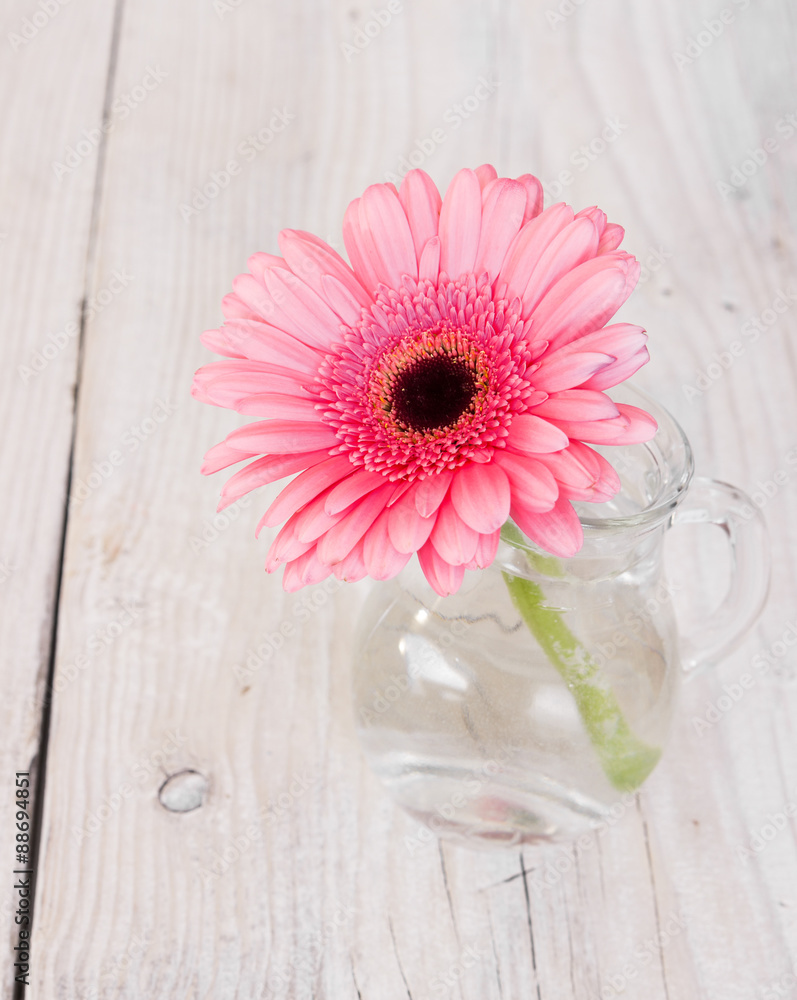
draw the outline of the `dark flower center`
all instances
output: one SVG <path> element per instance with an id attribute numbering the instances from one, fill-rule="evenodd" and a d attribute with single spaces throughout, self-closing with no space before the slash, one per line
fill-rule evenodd
<path id="1" fill-rule="evenodd" d="M 438 354 L 420 358 L 403 369 L 395 378 L 392 397 L 393 414 L 397 422 L 417 431 L 426 432 L 453 424 L 470 407 L 477 390 L 477 383 L 473 373 L 467 363 L 446 354 Z"/>

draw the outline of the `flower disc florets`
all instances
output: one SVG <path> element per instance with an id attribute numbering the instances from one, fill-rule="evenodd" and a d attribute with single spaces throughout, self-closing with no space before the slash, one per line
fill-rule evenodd
<path id="1" fill-rule="evenodd" d="M 487 463 L 496 447 L 502 447 L 513 414 L 527 410 L 526 397 L 533 391 L 529 376 L 534 369 L 527 333 L 529 325 L 501 299 L 495 299 L 486 274 L 478 283 L 472 274 L 466 281 L 450 281 L 444 273 L 437 283 L 407 281 L 402 291 L 380 288 L 374 306 L 320 367 L 321 396 L 329 402 L 321 418 L 334 427 L 341 442 L 337 452 L 348 454 L 354 464 L 385 475 L 390 481 L 420 479 L 445 469 L 453 470 L 469 461 Z"/>

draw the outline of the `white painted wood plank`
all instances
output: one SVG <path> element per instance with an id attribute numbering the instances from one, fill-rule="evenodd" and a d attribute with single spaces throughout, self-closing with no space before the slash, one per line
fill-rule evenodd
<path id="1" fill-rule="evenodd" d="M 212 7 L 127 0 L 117 87 L 130 92 L 152 65 L 168 74 L 110 138 L 94 288 L 102 288 L 120 262 L 135 276 L 135 293 L 120 298 L 89 327 L 79 413 L 76 478 L 89 492 L 70 516 L 58 659 L 62 684 L 54 714 L 35 946 L 39 957 L 33 997 L 212 996 L 431 996 L 441 978 L 454 997 L 594 997 L 624 976 L 630 996 L 748 998 L 796 962 L 792 889 L 797 874 L 792 825 L 745 868 L 735 852 L 794 789 L 792 655 L 702 739 L 690 719 L 785 629 L 795 596 L 790 492 L 784 487 L 764 508 L 778 538 L 774 598 L 755 637 L 721 667 L 686 686 L 682 718 L 662 766 L 632 809 L 541 893 L 534 884 L 562 852 L 484 855 L 433 845 L 411 854 L 405 843 L 418 829 L 386 800 L 358 754 L 349 707 L 348 664 L 352 625 L 367 585 L 338 589 L 310 613 L 263 574 L 251 533 L 271 491 L 240 507 L 236 521 L 211 523 L 218 483 L 198 480 L 201 453 L 240 420 L 187 400 L 191 371 L 206 358 L 196 334 L 218 320 L 218 302 L 252 250 L 274 250 L 279 227 L 308 228 L 337 243 L 342 210 L 367 183 L 383 178 L 440 128 L 445 133 L 423 164 L 442 185 L 461 164 L 493 160 L 504 174 L 534 169 L 547 181 L 575 166 L 561 195 L 579 207 L 596 202 L 628 227 L 628 246 L 643 258 L 661 247 L 664 259 L 622 313 L 650 329 L 653 361 L 640 380 L 681 418 L 694 442 L 701 471 L 750 487 L 786 464 L 794 425 L 793 317 L 788 312 L 710 389 L 690 404 L 681 386 L 770 304 L 793 264 L 794 177 L 788 146 L 734 198 L 722 199 L 715 184 L 789 108 L 788 68 L 794 30 L 781 8 L 739 10 L 738 21 L 683 72 L 672 57 L 715 11 L 677 4 L 586 3 L 554 28 L 543 5 L 408 5 L 363 50 L 346 57 L 358 23 L 345 5 L 243 5 L 220 16 Z M 166 775 L 192 768 L 209 782 L 202 807 L 181 816 L 163 809 L 156 794 Z M 241 171 L 186 222 L 179 208 L 233 158 Z M 277 110 L 295 118 L 249 163 L 239 149 Z M 232 672 L 285 624 L 294 629 L 244 684 Z M 571 158 L 615 119 L 623 125 L 615 141 L 582 172 Z M 467 120 L 455 110 L 482 78 L 499 83 Z M 686 925 L 646 960 L 639 957 L 674 914 Z M 69 682 L 69 666 L 91 643 L 102 648 Z M 110 462 L 112 473 L 91 486 L 94 463 Z M 467 970 L 460 959 L 469 947 L 480 956 Z"/>
<path id="2" fill-rule="evenodd" d="M 38 769 L 39 729 L 45 695 L 65 505 L 78 339 L 97 156 L 93 145 L 78 167 L 59 177 L 53 165 L 101 119 L 111 39 L 112 7 L 94 1 L 46 15 L 37 7 L 20 3 L 6 4 L 0 38 L 0 92 L 3 96 L 0 130 L 0 416 L 4 441 L 0 454 L 0 684 L 3 694 L 0 710 L 0 848 L 5 885 L 0 902 L 0 997 L 12 997 L 19 926 L 15 923 L 19 898 L 13 889 L 17 827 L 14 786 L 16 771 L 30 771 L 33 790 Z"/>

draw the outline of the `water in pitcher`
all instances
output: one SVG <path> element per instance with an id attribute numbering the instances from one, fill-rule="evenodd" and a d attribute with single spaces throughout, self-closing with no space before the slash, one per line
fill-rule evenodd
<path id="1" fill-rule="evenodd" d="M 571 838 L 604 815 L 618 796 L 594 750 L 570 688 L 536 642 L 514 606 L 501 571 L 519 555 L 511 550 L 489 571 L 469 574 L 459 594 L 439 600 L 417 574 L 407 573 L 393 583 L 389 597 L 379 588 L 363 618 L 359 661 L 355 676 L 355 706 L 360 734 L 370 764 L 394 798 L 424 824 L 443 835 L 483 844 Z M 633 733 L 654 749 L 662 745 L 673 709 L 675 630 L 667 594 L 637 563 L 625 572 L 610 572 L 580 580 L 545 580 L 547 604 L 559 609 L 588 651 L 591 667 L 599 671 L 599 683 L 611 688 Z"/>

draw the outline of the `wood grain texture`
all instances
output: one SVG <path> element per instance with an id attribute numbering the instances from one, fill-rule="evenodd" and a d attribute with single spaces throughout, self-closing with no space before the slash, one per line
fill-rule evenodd
<path id="1" fill-rule="evenodd" d="M 97 155 L 94 146 L 78 168 L 58 177 L 53 164 L 63 159 L 65 148 L 82 139 L 81 131 L 101 123 L 108 67 L 113 9 L 92 1 L 82 11 L 63 9 L 42 27 L 33 23 L 23 32 L 29 4 L 6 4 L 0 36 L 0 90 L 3 110 L 0 136 L 0 419 L 3 429 L 0 469 L 0 678 L 3 694 L 0 711 L 0 856 L 8 887 L 0 902 L 0 997 L 11 998 L 14 982 L 13 964 L 19 928 L 14 922 L 19 898 L 12 890 L 16 842 L 15 771 L 30 771 L 34 791 L 40 758 L 40 722 L 45 701 L 64 521 L 81 317 L 97 180 Z"/>
<path id="2" fill-rule="evenodd" d="M 797 137 L 777 128 L 794 106 L 794 14 L 785 2 L 731 3 L 733 19 L 688 65 L 675 58 L 717 13 L 717 5 L 587 0 L 555 24 L 555 2 L 409 3 L 361 51 L 349 52 L 371 10 L 334 2 L 220 4 L 124 0 L 112 96 L 147 93 L 108 133 L 88 294 L 110 287 L 115 270 L 131 276 L 128 287 L 88 321 L 79 389 L 72 493 L 58 622 L 56 674 L 34 939 L 33 1000 L 299 997 L 593 1000 L 623 983 L 630 998 L 747 1000 L 797 966 L 797 842 L 792 820 L 747 864 L 737 850 L 797 796 L 795 656 L 788 649 L 754 688 L 701 737 L 692 721 L 781 637 L 795 614 L 794 469 L 788 456 L 797 443 L 793 305 L 767 325 L 765 310 L 794 287 Z M 775 544 L 773 593 L 762 622 L 734 656 L 686 684 L 678 726 L 660 768 L 609 830 L 578 851 L 472 853 L 434 843 L 410 851 L 418 826 L 392 806 L 360 758 L 349 703 L 349 655 L 353 625 L 369 584 L 289 595 L 261 570 L 268 539 L 250 537 L 273 488 L 213 521 L 219 482 L 199 479 L 201 454 L 241 419 L 189 400 L 191 373 L 207 359 L 197 334 L 219 320 L 219 301 L 253 250 L 276 250 L 279 228 L 310 229 L 337 245 L 344 206 L 368 184 L 392 173 L 437 130 L 445 135 L 422 163 L 442 187 L 460 165 L 493 161 L 503 175 L 532 170 L 575 207 L 597 203 L 627 228 L 627 247 L 648 264 L 643 282 L 621 315 L 647 326 L 653 359 L 638 381 L 676 414 L 694 444 L 699 470 L 755 491 L 781 468 L 792 477 L 762 504 Z M 58 394 L 38 378 L 39 406 L 3 401 L 11 422 L 34 409 L 57 455 L 3 453 L 14 504 L 28 500 L 11 473 L 23 467 L 49 507 L 8 538 L 40 555 L 10 613 L 12 649 L 28 650 L 28 681 L 8 667 L 8 772 L 35 740 L 34 716 L 18 708 L 31 689 L 53 609 L 45 574 L 53 571 L 69 439 L 68 392 L 74 359 Z M 61 318 L 43 318 L 38 256 L 47 254 L 64 302 L 81 291 L 74 233 L 88 231 L 92 182 L 88 163 L 71 176 L 58 221 L 40 222 L 36 254 L 24 241 L 12 258 L 22 272 L 0 301 L 30 325 L 31 344 Z M 112 12 L 95 20 L 69 5 L 28 50 L 31 57 L 70 22 L 97 66 L 80 76 L 81 109 L 72 77 L 52 99 L 65 144 L 97 120 L 103 104 Z M 163 808 L 157 793 L 168 777 L 188 769 L 208 783 L 201 806 L 183 814 Z M 723 570 L 696 545 L 675 562 L 692 593 L 721 595 Z M 764 333 L 697 395 L 686 392 L 753 319 L 763 317 Z M 772 135 L 780 147 L 730 195 L 716 185 Z M 181 207 L 234 160 L 240 169 L 194 214 Z M 19 116 L 50 106 L 41 88 L 14 94 Z M 277 115 L 287 124 L 259 151 L 246 143 Z M 615 137 L 582 169 L 578 151 L 606 131 Z M 49 146 L 24 155 L 42 176 L 51 170 Z M 478 89 L 487 95 L 466 119 L 455 108 Z M 284 625 L 293 627 L 275 654 L 261 652 Z M 234 669 L 248 660 L 257 665 L 247 682 Z M 8 122 L 0 140 L 20 156 Z"/>

